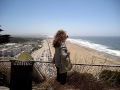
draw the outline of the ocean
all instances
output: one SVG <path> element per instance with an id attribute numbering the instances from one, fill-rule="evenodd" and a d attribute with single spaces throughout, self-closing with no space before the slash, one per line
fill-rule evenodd
<path id="1" fill-rule="evenodd" d="M 69 37 L 68 41 L 72 42 L 73 43 L 78 45 L 87 47 L 95 50 L 109 54 L 115 56 L 120 57 L 120 37 L 93 37 L 91 36 L 87 37 L 89 36 L 84 37 L 72 36 L 74 37 Z"/>

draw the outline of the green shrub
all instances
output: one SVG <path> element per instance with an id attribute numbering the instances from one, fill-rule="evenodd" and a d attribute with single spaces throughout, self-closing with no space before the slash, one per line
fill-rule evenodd
<path id="1" fill-rule="evenodd" d="M 4 86 L 5 82 L 5 76 L 1 71 L 0 73 L 0 86 Z"/>
<path id="2" fill-rule="evenodd" d="M 0 86 L 5 86 L 9 87 L 10 85 L 10 70 L 6 68 L 1 68 L 0 66 Z"/>
<path id="3" fill-rule="evenodd" d="M 5 76 L 6 71 L 4 69 L 0 69 L 0 86 L 5 86 L 6 82 L 6 74 Z"/>

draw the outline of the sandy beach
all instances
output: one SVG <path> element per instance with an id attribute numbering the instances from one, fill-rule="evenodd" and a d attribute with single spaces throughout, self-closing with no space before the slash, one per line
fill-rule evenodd
<path id="1" fill-rule="evenodd" d="M 120 64 L 120 58 L 117 58 L 107 54 L 100 52 L 97 51 L 86 47 L 79 46 L 75 44 L 68 41 L 66 43 L 69 53 L 70 51 L 70 56 L 72 63 L 76 63 L 79 64 L 77 63 L 84 64 L 113 64 L 111 65 L 116 64 L 114 65 L 119 64 Z M 53 39 L 50 40 L 50 45 L 52 52 L 53 55 L 54 53 L 54 48 L 52 46 Z"/>

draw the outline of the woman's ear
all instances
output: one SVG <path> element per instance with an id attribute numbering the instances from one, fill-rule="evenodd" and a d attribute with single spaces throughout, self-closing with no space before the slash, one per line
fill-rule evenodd
<path id="1" fill-rule="evenodd" d="M 70 36 L 67 35 L 66 37 L 68 38 Z"/>

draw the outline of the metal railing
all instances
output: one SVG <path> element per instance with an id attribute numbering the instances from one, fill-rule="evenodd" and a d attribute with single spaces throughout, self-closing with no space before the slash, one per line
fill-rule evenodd
<path id="1" fill-rule="evenodd" d="M 118 90 L 120 89 L 120 65 L 105 65 L 87 64 L 73 64 L 73 66 L 72 70 L 68 72 L 67 77 L 67 81 L 65 85 L 66 88 L 69 89 L 87 90 L 107 90 L 111 89 Z M 54 90 L 54 87 L 55 89 L 57 85 L 55 80 L 56 76 L 56 70 L 52 67 L 52 63 L 51 62 L 37 61 L 20 61 L 23 62 L 30 62 L 34 63 L 33 66 L 32 77 L 33 75 L 32 82 L 32 89 L 34 90 L 38 90 L 48 88 L 52 88 Z M 11 62 L 15 60 L 1 60 L 0 63 L 0 84 L 4 86 L 10 87 L 11 79 L 10 81 L 11 73 Z M 22 78 L 21 76 L 20 78 Z"/>

